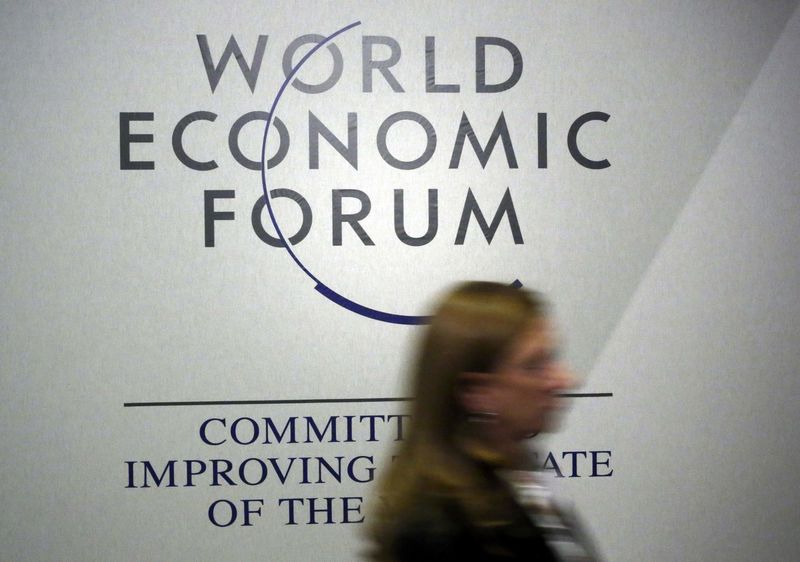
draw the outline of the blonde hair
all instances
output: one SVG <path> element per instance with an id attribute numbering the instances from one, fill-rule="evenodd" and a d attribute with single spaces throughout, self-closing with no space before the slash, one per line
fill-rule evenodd
<path id="1" fill-rule="evenodd" d="M 492 282 L 467 282 L 456 287 L 441 300 L 423 338 L 413 372 L 413 391 L 415 399 L 407 435 L 377 492 L 381 500 L 371 517 L 370 533 L 376 546 L 375 559 L 390 560 L 396 528 L 426 494 L 440 495 L 458 504 L 471 523 L 478 527 L 500 523 L 509 512 L 508 498 L 504 491 L 492 485 L 491 469 L 502 462 L 502 458 L 492 450 L 491 443 L 482 442 L 459 399 L 459 389 L 463 373 L 491 373 L 511 344 L 533 320 L 546 314 L 544 300 L 536 293 Z"/>

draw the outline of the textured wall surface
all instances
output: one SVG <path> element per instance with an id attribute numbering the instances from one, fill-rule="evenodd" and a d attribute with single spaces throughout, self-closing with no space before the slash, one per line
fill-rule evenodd
<path id="1" fill-rule="evenodd" d="M 404 379 L 420 326 L 380 321 L 353 310 L 356 304 L 394 316 L 423 316 L 435 295 L 459 279 L 517 280 L 550 296 L 564 340 L 564 355 L 585 381 L 579 393 L 612 395 L 576 397 L 561 432 L 531 444 L 560 464 L 562 492 L 573 499 L 606 558 L 616 561 L 793 559 L 800 548 L 795 530 L 800 496 L 792 480 L 800 435 L 800 250 L 800 17 L 796 2 L 439 3 L 143 3 L 4 4 L 0 104 L 4 129 L 0 166 L 0 424 L 0 557 L 4 560 L 357 560 L 373 484 L 402 429 L 404 402 L 366 400 L 407 396 Z M 253 206 L 263 195 L 262 175 L 242 162 L 258 162 L 265 121 L 243 125 L 235 157 L 229 134 L 240 116 L 269 110 L 290 67 L 312 46 L 286 49 L 301 35 L 326 35 L 359 21 L 333 41 L 342 63 L 330 89 L 311 94 L 289 84 L 274 111 L 286 133 L 270 128 L 266 184 L 271 193 L 275 220 L 286 237 L 309 227 L 289 251 L 263 243 L 252 224 Z M 334 55 L 324 46 L 296 74 L 304 83 L 321 84 L 336 68 Z M 483 147 L 502 118 L 505 128 L 483 163 L 459 129 L 465 115 Z M 130 113 L 133 136 L 131 160 L 153 162 L 152 169 L 126 169 L 124 121 Z M 472 199 L 483 214 L 488 232 L 498 207 L 505 210 L 489 240 L 474 215 L 461 230 Z M 217 79 L 211 80 L 231 35 L 241 50 L 244 73 L 233 55 Z M 386 75 L 365 68 L 364 45 L 372 41 L 374 60 L 397 59 Z M 501 85 L 514 75 L 513 50 L 521 73 L 505 91 L 479 92 L 475 80 Z M 487 47 L 481 74 L 475 44 L 481 36 L 507 40 Z M 410 246 L 396 232 L 401 192 L 404 232 L 426 243 Z M 328 128 L 344 156 L 323 135 L 315 158 L 313 129 Z M 206 112 L 188 120 L 176 153 L 176 125 L 193 112 Z M 428 148 L 431 156 L 417 167 L 391 164 L 420 158 Z M 360 232 L 340 216 L 360 213 Z M 571 148 L 569 132 L 589 113 Z M 412 112 L 416 120 L 390 121 L 397 112 Z M 262 229 L 277 235 L 265 209 Z M 210 54 L 211 75 L 203 64 L 203 44 Z M 215 163 L 193 170 L 186 160 Z"/>

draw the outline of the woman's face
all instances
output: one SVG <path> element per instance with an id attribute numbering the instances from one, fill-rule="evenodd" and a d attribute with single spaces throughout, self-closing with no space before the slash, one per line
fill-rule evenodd
<path id="1" fill-rule="evenodd" d="M 497 421 L 512 438 L 520 439 L 551 428 L 559 410 L 563 408 L 563 398 L 557 395 L 574 387 L 575 381 L 571 371 L 558 359 L 558 339 L 548 318 L 540 318 L 532 321 L 526 330 L 515 339 L 499 363 L 493 378 L 492 392 Z"/>

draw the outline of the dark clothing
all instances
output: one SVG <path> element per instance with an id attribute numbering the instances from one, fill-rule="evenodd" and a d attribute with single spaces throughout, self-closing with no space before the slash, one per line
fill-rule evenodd
<path id="1" fill-rule="evenodd" d="M 557 562 L 557 559 L 523 509 L 517 505 L 508 522 L 492 526 L 477 527 L 469 522 L 462 508 L 451 501 L 435 498 L 426 498 L 399 526 L 393 542 L 393 551 L 395 562 L 502 562 L 520 561 L 533 562 Z"/>

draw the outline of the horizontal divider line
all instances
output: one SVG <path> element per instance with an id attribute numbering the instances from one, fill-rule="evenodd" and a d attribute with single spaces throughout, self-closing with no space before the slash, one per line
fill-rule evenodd
<path id="1" fill-rule="evenodd" d="M 290 399 L 268 400 L 220 400 L 198 401 L 174 401 L 152 402 L 124 402 L 122 407 L 162 407 L 240 405 L 270 405 L 303 404 L 348 403 L 372 403 L 395 402 L 411 402 L 414 398 L 402 397 L 400 398 L 343 398 L 321 399 Z M 612 397 L 614 393 L 608 392 L 601 393 L 564 393 L 559 396 L 573 398 L 581 398 Z"/>

